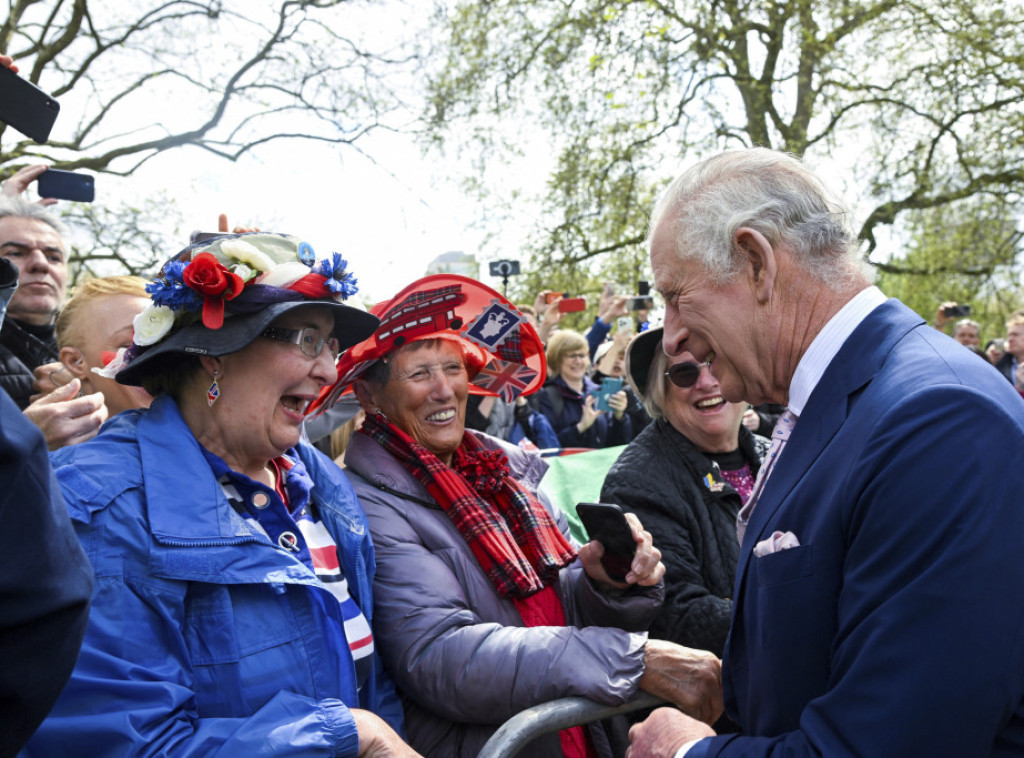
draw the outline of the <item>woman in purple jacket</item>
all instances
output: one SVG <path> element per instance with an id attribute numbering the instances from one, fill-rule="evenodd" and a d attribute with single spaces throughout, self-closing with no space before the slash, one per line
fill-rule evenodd
<path id="1" fill-rule="evenodd" d="M 523 709 L 564 696 L 582 696 L 608 704 L 627 702 L 640 688 L 666 698 L 711 722 L 720 711 L 719 663 L 714 655 L 648 639 L 644 631 L 660 604 L 663 591 L 661 557 L 634 516 L 631 521 L 637 548 L 626 582 L 613 582 L 600 565 L 601 547 L 595 542 L 578 549 L 568 538 L 564 518 L 553 516 L 537 487 L 546 466 L 540 458 L 464 427 L 467 393 L 514 395 L 540 386 L 544 377 L 543 348 L 533 329 L 506 299 L 475 281 L 449 274 L 421 279 L 373 310 L 383 320 L 372 338 L 354 347 L 340 362 L 338 389 L 352 385 L 368 418 L 346 452 L 347 471 L 366 511 L 377 552 L 374 638 L 403 698 L 410 745 L 431 758 L 474 756 L 500 724 Z M 599 727 L 566 729 L 531 743 L 532 756 L 610 756 L 623 751 L 622 734 Z"/>

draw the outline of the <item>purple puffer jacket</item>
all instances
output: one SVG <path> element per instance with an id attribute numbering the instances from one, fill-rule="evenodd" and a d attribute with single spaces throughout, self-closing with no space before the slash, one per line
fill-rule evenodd
<path id="1" fill-rule="evenodd" d="M 557 587 L 569 625 L 565 627 L 525 627 L 512 601 L 499 597 L 466 543 L 442 511 L 424 504 L 434 502 L 425 489 L 385 450 L 365 435 L 355 434 L 346 453 L 347 472 L 367 514 L 376 551 L 377 569 L 374 585 L 375 639 L 385 664 L 403 695 L 409 744 L 431 758 L 474 758 L 499 725 L 523 709 L 560 697 L 583 696 L 605 704 L 620 704 L 635 695 L 643 669 L 644 631 L 658 611 L 664 595 L 663 584 L 617 596 L 601 594 L 576 561 L 561 572 Z M 470 431 L 488 447 L 500 447 L 508 455 L 513 476 L 534 493 L 547 466 L 543 459 L 485 435 Z M 625 747 L 625 724 L 622 719 L 593 726 L 589 731 L 602 758 L 623 754 Z M 562 758 L 556 734 L 531 743 L 530 756 Z M 558 527 L 569 537 L 564 515 L 557 514 Z"/>

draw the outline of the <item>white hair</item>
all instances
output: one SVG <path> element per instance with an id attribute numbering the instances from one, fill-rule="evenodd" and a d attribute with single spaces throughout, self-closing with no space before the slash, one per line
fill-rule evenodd
<path id="1" fill-rule="evenodd" d="M 772 246 L 785 245 L 801 267 L 831 289 L 839 290 L 860 277 L 874 278 L 871 269 L 859 259 L 857 240 L 851 227 L 849 211 L 796 156 L 762 147 L 726 152 L 697 164 L 675 179 L 662 194 L 652 214 L 649 236 L 672 214 L 674 250 L 681 259 L 696 261 L 711 280 L 722 285 L 735 277 L 745 260 L 733 241 L 735 231 L 746 226 L 762 234 Z"/>

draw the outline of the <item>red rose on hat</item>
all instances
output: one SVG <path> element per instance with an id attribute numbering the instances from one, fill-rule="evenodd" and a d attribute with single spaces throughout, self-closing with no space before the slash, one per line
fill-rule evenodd
<path id="1" fill-rule="evenodd" d="M 204 296 L 202 320 L 204 326 L 211 329 L 218 329 L 223 325 L 225 301 L 232 299 L 242 292 L 244 285 L 242 278 L 231 272 L 210 253 L 204 252 L 196 256 L 182 271 L 182 279 L 187 286 Z"/>

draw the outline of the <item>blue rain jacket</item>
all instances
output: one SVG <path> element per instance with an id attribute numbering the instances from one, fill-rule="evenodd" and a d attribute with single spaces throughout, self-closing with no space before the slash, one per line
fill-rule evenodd
<path id="1" fill-rule="evenodd" d="M 377 659 L 374 672 L 358 695 L 352 655 L 327 644 L 338 636 L 324 631 L 343 623 L 337 602 L 316 602 L 317 593 L 330 594 L 303 563 L 253 530 L 229 505 L 173 400 L 161 396 L 149 410 L 118 414 L 92 441 L 60 450 L 51 457 L 79 538 L 93 565 L 97 583 L 85 642 L 69 684 L 23 754 L 29 756 L 79 755 L 88 756 L 357 756 L 358 737 L 349 706 L 375 711 L 402 735 L 401 707 Z M 365 517 L 347 480 L 333 462 L 303 442 L 296 450 L 314 482 L 313 501 L 331 504 L 331 529 L 351 594 L 367 618 L 372 621 L 373 550 Z"/>

